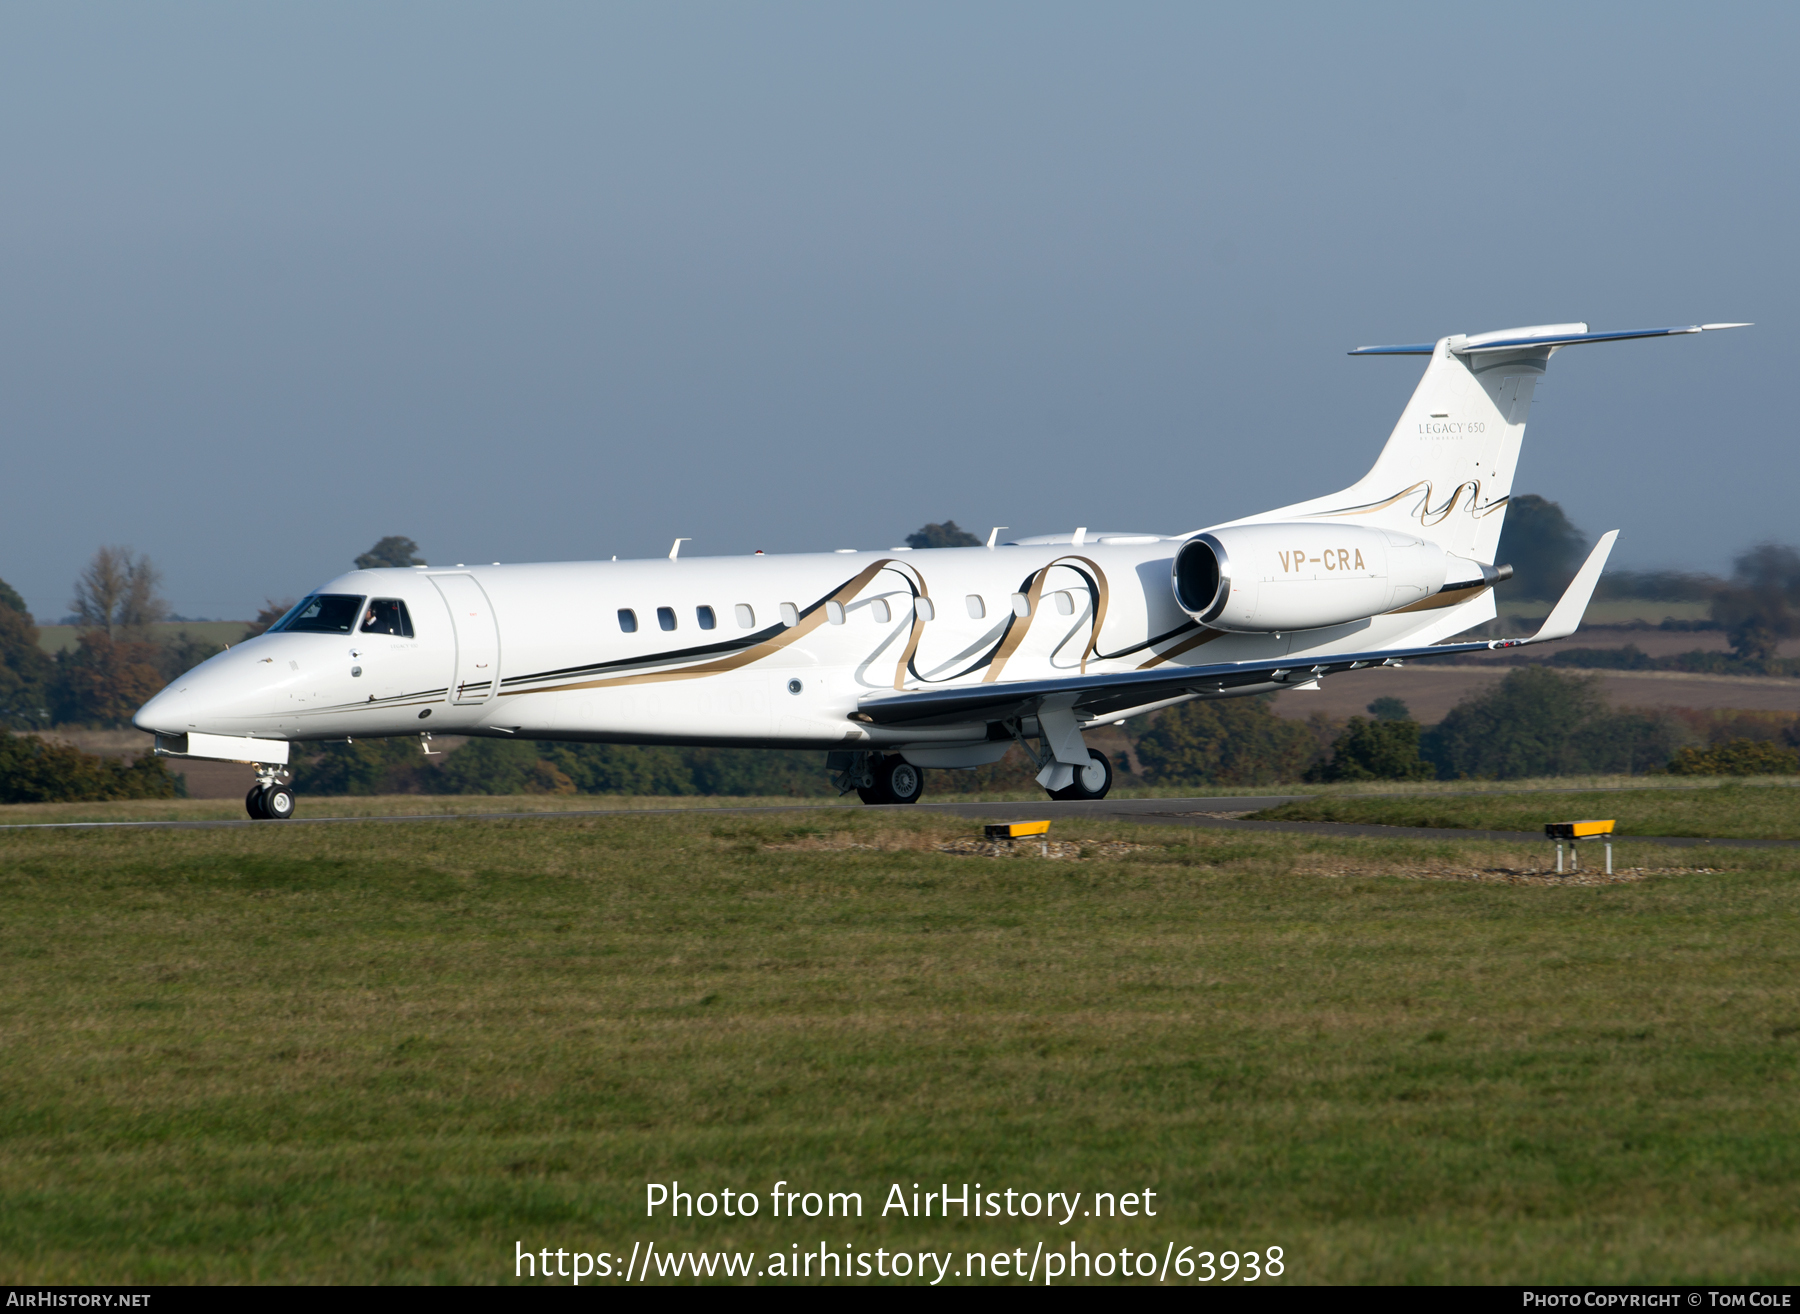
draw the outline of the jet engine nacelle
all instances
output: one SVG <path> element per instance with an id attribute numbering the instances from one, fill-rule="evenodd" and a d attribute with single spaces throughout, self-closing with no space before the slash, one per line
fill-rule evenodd
<path id="1" fill-rule="evenodd" d="M 1481 580 L 1497 571 L 1450 556 L 1436 545 L 1402 533 L 1369 527 L 1310 523 L 1274 523 L 1229 527 L 1201 534 L 1183 544 L 1173 560 L 1173 587 L 1178 603 L 1187 614 L 1214 630 L 1261 633 L 1319 628 L 1366 618 L 1424 600 L 1444 588 L 1447 578 Z"/>

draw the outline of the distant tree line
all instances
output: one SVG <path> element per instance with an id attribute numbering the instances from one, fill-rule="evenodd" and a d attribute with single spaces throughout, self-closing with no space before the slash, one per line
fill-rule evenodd
<path id="1" fill-rule="evenodd" d="M 1397 699 L 1377 699 L 1369 718 L 1353 717 L 1328 740 L 1317 717 L 1310 723 L 1277 717 L 1268 697 L 1191 702 L 1164 712 L 1134 744 L 1149 785 L 1259 785 L 1306 779 L 1311 781 L 1504 779 L 1581 774 L 1640 774 L 1663 771 L 1724 775 L 1800 771 L 1800 720 L 1774 715 L 1758 723 L 1742 716 L 1706 727 L 1676 713 L 1609 707 L 1601 693 L 1599 677 L 1567 674 L 1542 666 L 1515 669 L 1491 687 L 1471 692 L 1434 727 L 1419 727 Z"/>
<path id="2" fill-rule="evenodd" d="M 1781 641 L 1800 635 L 1800 551 L 1789 545 L 1765 542 L 1737 555 L 1730 578 L 1678 571 L 1614 571 L 1602 576 L 1595 597 L 1709 603 L 1710 627 L 1724 630 L 1733 656 L 1698 653 L 1665 660 L 1675 669 L 1797 675 L 1800 664 L 1779 657 Z M 1502 602 L 1551 601 L 1559 597 L 1584 559 L 1589 545 L 1585 535 L 1571 523 L 1559 505 L 1535 494 L 1524 494 L 1509 500 L 1497 554 L 1500 562 L 1514 566 L 1514 578 L 1497 586 L 1496 595 Z M 1608 663 L 1598 656 L 1584 661 L 1566 653 L 1558 655 L 1564 664 L 1597 666 Z"/>
<path id="3" fill-rule="evenodd" d="M 1262 786 L 1298 780 L 1496 779 L 1578 773 L 1781 771 L 1800 746 L 1793 723 L 1698 727 L 1677 714 L 1608 708 L 1594 678 L 1531 665 L 1513 670 L 1496 685 L 1470 695 L 1434 727 L 1420 728 L 1397 698 L 1377 699 L 1366 718 L 1297 721 L 1274 715 L 1270 696 L 1191 702 L 1126 728 L 1136 762 L 1116 762 L 1120 786 Z M 823 796 L 831 791 L 816 753 L 479 740 L 433 760 L 410 738 L 302 747 L 295 762 L 301 788 L 319 794 L 440 793 Z M 0 580 L 0 720 L 16 729 L 122 725 L 158 689 L 218 649 L 184 631 L 153 635 L 151 627 L 168 614 L 155 565 L 128 547 L 100 548 L 76 581 L 72 606 L 83 628 L 75 646 L 52 658 L 40 651 L 36 625 L 17 592 Z M 1780 545 L 1762 545 L 1739 556 L 1732 579 L 1704 586 L 1740 655 L 1705 654 L 1717 663 L 1779 665 L 1773 645 L 1800 631 L 1800 553 Z M 169 796 L 179 787 L 158 762 L 119 763 L 35 739 L 1 738 L 0 800 Z M 1521 526 L 1557 549 L 1529 563 L 1527 577 L 1556 584 L 1584 544 L 1555 503 L 1527 496 L 1513 500 Z M 1001 762 L 978 770 L 934 772 L 933 793 L 1032 790 L 1037 767 L 1016 749 Z M 355 560 L 363 568 L 424 564 L 412 539 L 389 535 Z M 1564 650 L 1555 661 L 1572 666 L 1652 660 L 1630 647 L 1622 650 Z M 907 540 L 920 548 L 978 543 L 949 520 L 926 526 Z M 1700 589 L 1702 576 L 1618 576 L 1618 589 Z M 293 604 L 271 599 L 246 628 L 246 637 L 263 632 Z"/>
<path id="4" fill-rule="evenodd" d="M 1420 727 L 1399 698 L 1376 699 L 1365 716 L 1338 723 L 1317 715 L 1304 722 L 1275 715 L 1272 695 L 1193 701 L 1127 728 L 1139 772 L 1116 760 L 1117 786 L 1257 788 L 1301 781 L 1507 779 L 1575 774 L 1758 774 L 1800 771 L 1800 725 L 1777 714 L 1741 714 L 1723 721 L 1706 721 L 1708 715 L 1649 712 L 1608 707 L 1595 678 L 1535 667 L 1515 669 L 1490 688 L 1471 693 L 1436 726 Z M 817 753 L 540 742 L 477 738 L 437 759 L 424 758 L 416 740 L 372 740 L 304 748 L 297 759 L 297 784 L 318 794 L 546 794 L 823 797 L 832 793 Z M 1034 791 L 1036 766 L 1016 750 L 1000 763 L 974 771 L 934 771 L 930 787 L 933 795 Z"/>
<path id="5" fill-rule="evenodd" d="M 221 650 L 225 644 L 161 624 L 172 617 L 169 606 L 161 594 L 162 574 L 149 558 L 129 547 L 109 545 L 99 548 L 75 580 L 69 621 L 79 629 L 74 646 L 53 656 L 41 652 L 39 630 L 21 595 L 0 579 L 0 728 L 39 729 L 55 725 L 107 728 L 126 726 L 135 710 L 167 684 Z M 426 565 L 413 539 L 388 535 L 354 560 L 357 568 Z M 244 639 L 261 634 L 294 605 L 294 599 L 270 600 L 244 628 Z"/>
<path id="6" fill-rule="evenodd" d="M 394 738 L 300 747 L 295 769 L 297 787 L 309 793 L 364 795 L 416 792 L 442 794 L 604 794 L 678 796 L 824 796 L 831 793 L 820 753 L 659 747 L 474 738 L 453 751 L 427 759 L 417 738 Z"/>
<path id="7" fill-rule="evenodd" d="M 0 734 L 0 803 L 42 803 L 185 797 L 185 781 L 167 770 L 162 761 L 145 753 L 129 760 L 81 752 L 73 747 L 25 734 Z"/>
<path id="8" fill-rule="evenodd" d="M 52 656 L 40 650 L 40 632 L 17 592 L 0 580 L 0 725 L 22 730 L 59 725 L 107 727 L 127 724 L 135 710 L 173 679 L 216 652 L 221 645 L 195 637 L 185 630 L 154 635 L 152 630 L 169 612 L 159 592 L 160 574 L 148 558 L 127 548 L 109 546 L 100 548 L 76 581 L 72 605 L 75 623 L 82 627 L 74 647 Z"/>

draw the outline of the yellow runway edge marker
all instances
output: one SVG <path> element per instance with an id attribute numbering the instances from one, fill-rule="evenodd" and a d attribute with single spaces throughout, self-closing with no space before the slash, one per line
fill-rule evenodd
<path id="1" fill-rule="evenodd" d="M 1611 875 L 1613 870 L 1612 841 L 1616 821 L 1608 819 L 1546 823 L 1544 829 L 1547 838 L 1556 843 L 1556 872 L 1563 875 L 1563 843 L 1568 842 L 1572 870 L 1580 870 L 1576 843 L 1579 839 L 1598 837 L 1603 840 L 1605 848 L 1605 873 Z"/>
<path id="2" fill-rule="evenodd" d="M 1613 820 L 1586 820 L 1565 822 L 1547 823 L 1545 827 L 1546 836 L 1551 839 L 1573 840 L 1612 834 L 1617 823 Z"/>

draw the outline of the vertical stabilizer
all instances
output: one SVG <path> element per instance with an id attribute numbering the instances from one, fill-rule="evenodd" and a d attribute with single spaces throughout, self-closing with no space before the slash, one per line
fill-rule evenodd
<path id="1" fill-rule="evenodd" d="M 1369 474 L 1344 492 L 1251 517 L 1250 521 L 1321 519 L 1373 525 L 1425 538 L 1459 557 L 1492 563 L 1534 393 L 1549 360 L 1550 347 L 1475 353 L 1466 351 L 1467 338 L 1440 339 L 1431 349 L 1428 367 Z M 1524 336 L 1541 330 L 1512 330 L 1508 334 Z M 1584 325 L 1550 327 L 1586 332 Z"/>
<path id="2" fill-rule="evenodd" d="M 1591 333 L 1585 323 L 1543 325 L 1448 337 L 1431 344 L 1358 348 L 1353 355 L 1429 355 L 1431 361 L 1370 473 L 1345 491 L 1231 522 L 1241 524 L 1312 519 L 1369 525 L 1425 538 L 1453 555 L 1480 562 L 1493 563 L 1534 391 L 1554 351 L 1579 344 L 1695 334 L 1750 325 L 1722 323 Z"/>

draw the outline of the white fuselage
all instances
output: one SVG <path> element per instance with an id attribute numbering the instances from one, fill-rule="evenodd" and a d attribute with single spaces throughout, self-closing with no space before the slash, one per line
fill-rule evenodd
<path id="1" fill-rule="evenodd" d="M 1494 561 L 1533 392 L 1554 351 L 1579 343 L 1698 333 L 1724 324 L 1590 334 L 1584 324 L 1550 324 L 1356 352 L 1430 357 L 1424 373 L 1370 472 L 1347 489 L 1178 537 L 1070 534 L 974 548 L 357 571 L 333 579 L 274 631 L 239 645 L 185 674 L 138 711 L 133 723 L 158 734 L 159 753 L 258 762 L 260 781 L 288 759 L 286 742 L 441 732 L 626 743 L 827 748 L 857 789 L 888 790 L 858 774 L 877 756 L 918 767 L 979 765 L 1029 735 L 1039 738 L 1040 783 L 1057 798 L 1081 769 L 1102 797 L 1111 777 L 1081 746 L 1080 726 L 1186 700 L 1310 686 L 1330 673 L 1429 655 L 1443 640 L 1496 617 L 1491 585 L 1508 572 Z M 1572 634 L 1616 535 L 1605 534 L 1532 643 Z"/>
<path id="2" fill-rule="evenodd" d="M 1227 634 L 1196 625 L 1174 599 L 1169 573 L 1178 538 L 1073 544 L 1065 534 L 1060 541 L 956 549 L 352 571 L 329 582 L 318 593 L 404 601 L 415 629 L 412 638 L 370 633 L 269 633 L 228 649 L 177 680 L 139 711 L 136 725 L 166 735 L 198 733 L 295 741 L 438 733 L 633 743 L 822 748 L 972 744 L 990 738 L 985 724 L 888 730 L 855 720 L 860 698 L 876 693 L 1142 668 L 1171 663 L 1238 661 L 1352 649 L 1414 632 L 1448 612 L 1397 615 L 1285 634 Z"/>

